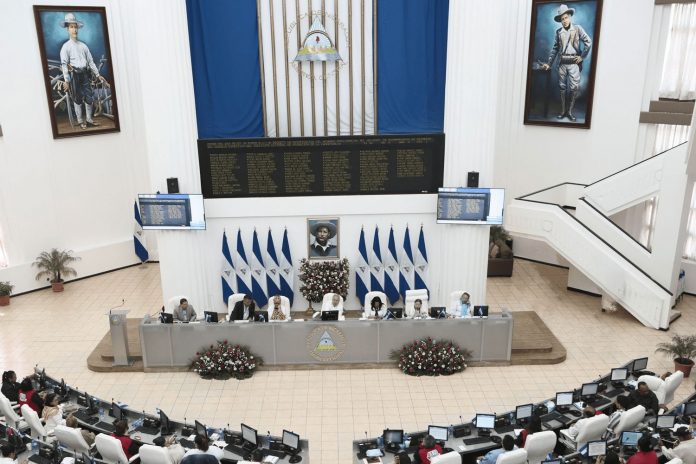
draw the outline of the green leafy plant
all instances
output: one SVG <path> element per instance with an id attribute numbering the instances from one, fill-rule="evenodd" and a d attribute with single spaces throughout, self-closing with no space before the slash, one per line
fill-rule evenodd
<path id="1" fill-rule="evenodd" d="M 464 370 L 467 366 L 466 362 L 471 358 L 471 351 L 460 348 L 455 342 L 444 340 L 436 341 L 428 337 L 404 345 L 401 349 L 392 351 L 391 358 L 398 362 L 398 367 L 403 373 L 413 376 L 429 376 L 450 375 Z"/>
<path id="2" fill-rule="evenodd" d="M 4 281 L 6 282 L 0 282 L 0 296 L 7 296 L 11 295 L 14 287 L 9 281 Z"/>
<path id="3" fill-rule="evenodd" d="M 63 278 L 77 275 L 76 270 L 68 265 L 81 259 L 82 258 L 74 256 L 72 250 L 62 251 L 54 248 L 48 252 L 43 251 L 31 265 L 41 270 L 36 274 L 36 280 L 40 280 L 47 278 L 53 283 L 63 282 Z"/>
<path id="4" fill-rule="evenodd" d="M 678 362 L 682 364 L 693 364 L 693 358 L 696 357 L 696 335 L 690 335 L 684 336 L 677 334 L 672 336 L 671 341 L 658 344 L 655 352 L 658 353 L 664 354 L 673 358 Z"/>
<path id="5" fill-rule="evenodd" d="M 507 231 L 501 226 L 490 226 L 489 239 L 489 258 L 512 258 L 513 254 L 511 249 L 506 242 L 512 239 Z"/>

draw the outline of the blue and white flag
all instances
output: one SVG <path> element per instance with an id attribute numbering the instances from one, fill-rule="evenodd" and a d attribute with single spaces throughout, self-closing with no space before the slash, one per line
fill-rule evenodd
<path id="1" fill-rule="evenodd" d="M 375 291 L 384 292 L 384 271 L 382 261 L 381 250 L 379 238 L 378 227 L 376 227 L 374 232 L 372 249 L 369 255 L 369 263 L 371 271 L 370 278 L 370 290 Z"/>
<path id="2" fill-rule="evenodd" d="M 223 231 L 222 246 L 223 263 L 221 272 L 222 294 L 223 302 L 227 305 L 229 297 L 234 293 L 235 282 L 236 278 L 233 262 L 225 231 Z"/>
<path id="3" fill-rule="evenodd" d="M 359 241 L 358 258 L 355 274 L 356 284 L 356 295 L 361 305 L 363 304 L 365 296 L 369 292 L 370 274 L 370 268 L 368 262 L 368 258 L 365 239 L 364 229 L 361 229 Z"/>
<path id="4" fill-rule="evenodd" d="M 415 271 L 414 278 L 414 289 L 425 289 L 429 292 L 426 282 L 427 271 L 428 267 L 428 261 L 426 248 L 422 224 L 421 227 L 418 241 L 418 245 L 415 254 L 414 266 Z"/>
<path id="5" fill-rule="evenodd" d="M 398 288 L 399 278 L 400 274 L 398 262 L 393 228 L 390 228 L 388 243 L 387 252 L 384 258 L 384 291 L 391 305 L 397 302 L 400 296 Z"/>
<path id="6" fill-rule="evenodd" d="M 236 246 L 236 251 L 234 259 L 234 267 L 236 272 L 237 288 L 238 293 L 248 294 L 252 294 L 252 278 L 248 260 L 247 260 L 241 235 L 241 231 L 239 228 L 238 231 Z"/>
<path id="7" fill-rule="evenodd" d="M 270 297 L 277 295 L 281 293 L 280 286 L 280 273 L 279 264 L 270 228 L 269 228 L 267 240 L 266 255 L 265 264 L 266 262 L 266 279 L 268 295 Z"/>
<path id="8" fill-rule="evenodd" d="M 399 280 L 399 290 L 403 298 L 405 299 L 406 291 L 414 288 L 414 269 L 413 256 L 410 239 L 409 229 L 407 225 L 404 237 L 403 246 L 399 262 L 400 271 Z"/>
<path id="9" fill-rule="evenodd" d="M 288 239 L 287 229 L 285 229 L 282 243 L 280 261 L 280 293 L 288 298 L 292 307 L 294 296 L 294 272 Z"/>
<path id="10" fill-rule="evenodd" d="M 266 287 L 266 273 L 257 233 L 254 228 L 252 246 L 251 266 L 252 274 L 252 295 L 259 308 L 266 306 L 268 302 L 268 298 L 265 287 Z"/>
<path id="11" fill-rule="evenodd" d="M 134 214 L 135 218 L 134 233 L 134 249 L 135 253 L 143 264 L 145 262 L 149 259 L 149 254 L 145 245 L 145 238 L 140 213 L 138 207 L 137 200 L 134 203 Z"/>

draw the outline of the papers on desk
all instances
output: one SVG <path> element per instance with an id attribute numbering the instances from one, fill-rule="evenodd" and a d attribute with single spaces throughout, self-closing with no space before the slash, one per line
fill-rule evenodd
<path id="1" fill-rule="evenodd" d="M 227 442 L 226 442 L 223 440 L 217 440 L 212 443 L 213 445 L 223 449 L 227 446 Z"/>
<path id="2" fill-rule="evenodd" d="M 573 403 L 573 407 L 574 406 L 579 410 L 583 410 L 584 405 L 583 407 L 584 402 L 580 401 Z"/>
<path id="3" fill-rule="evenodd" d="M 514 429 L 513 431 L 515 436 L 517 436 L 525 429 Z"/>
<path id="4" fill-rule="evenodd" d="M 274 464 L 278 462 L 279 460 L 279 458 L 275 456 L 269 455 L 267 456 L 266 456 L 262 462 L 265 463 L 269 463 Z"/>
<path id="5" fill-rule="evenodd" d="M 381 457 L 376 456 L 374 457 L 367 457 L 362 460 L 362 463 L 365 464 L 376 464 L 381 463 L 383 462 L 381 458 Z"/>

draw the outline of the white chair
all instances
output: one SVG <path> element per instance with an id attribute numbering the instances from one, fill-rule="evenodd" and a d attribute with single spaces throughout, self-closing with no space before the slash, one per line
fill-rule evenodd
<path id="1" fill-rule="evenodd" d="M 142 464 L 171 464 L 172 461 L 170 457 L 169 453 L 166 448 L 161 447 L 147 444 L 143 444 L 139 450 L 139 456 Z"/>
<path id="2" fill-rule="evenodd" d="M 84 439 L 80 430 L 76 428 L 72 428 L 62 425 L 58 425 L 54 430 L 55 436 L 61 446 L 78 454 L 81 453 L 89 454 L 91 450 L 90 447 Z"/>
<path id="3" fill-rule="evenodd" d="M 371 302 L 374 297 L 379 297 L 383 305 L 381 310 L 378 313 L 380 317 L 383 317 L 386 313 L 388 302 L 386 294 L 384 292 L 372 291 L 365 295 L 363 307 L 364 311 L 363 313 L 363 317 L 369 317 L 374 315 L 374 313 L 371 309 Z"/>
<path id="4" fill-rule="evenodd" d="M 450 293 L 450 301 L 447 307 L 447 313 L 457 316 L 460 316 L 459 309 L 461 295 L 464 293 L 469 293 L 464 290 L 456 290 Z M 473 311 L 473 307 L 470 300 L 470 310 Z"/>
<path id="5" fill-rule="evenodd" d="M 665 463 L 668 464 L 683 464 L 683 461 L 679 458 L 675 458 Z"/>
<path id="6" fill-rule="evenodd" d="M 659 377 L 646 375 L 640 376 L 638 380 L 639 382 L 643 381 L 647 384 L 651 391 L 653 391 L 657 397 L 659 404 L 668 404 L 673 401 L 675 392 L 683 380 L 684 376 L 683 372 L 679 371 L 676 371 L 664 380 L 660 379 Z"/>
<path id="7" fill-rule="evenodd" d="M 8 399 L 4 395 L 0 397 L 0 413 L 4 416 L 6 424 L 18 430 L 27 428 L 26 422 L 17 414 L 15 410 L 19 406 L 13 407 Z"/>
<path id="8" fill-rule="evenodd" d="M 109 464 L 127 464 L 134 461 L 139 458 L 139 453 L 128 459 L 126 456 L 120 441 L 116 438 L 100 433 L 95 437 L 95 444 L 98 451 L 101 456 L 103 461 Z"/>
<path id="9" fill-rule="evenodd" d="M 231 314 L 233 310 L 236 303 L 243 300 L 245 294 L 241 293 L 236 293 L 229 296 L 227 305 L 228 306 L 226 320 L 229 321 L 231 317 Z"/>
<path id="10" fill-rule="evenodd" d="M 44 442 L 48 442 L 49 433 L 42 424 L 37 412 L 33 410 L 29 405 L 23 404 L 20 409 L 22 416 L 28 425 L 30 429 L 31 433 L 31 437 L 40 441 Z"/>
<path id="11" fill-rule="evenodd" d="M 334 306 L 333 308 L 332 301 L 334 293 L 329 293 L 324 295 L 322 303 L 322 307 L 321 312 L 335 310 Z M 344 320 L 343 312 L 343 308 L 344 300 L 342 296 L 338 295 L 340 300 L 338 308 L 339 314 L 339 320 Z"/>
<path id="12" fill-rule="evenodd" d="M 560 436 L 563 443 L 565 445 L 572 450 L 580 450 L 587 442 L 595 440 L 600 440 L 606 431 L 606 430 L 610 417 L 604 414 L 600 414 L 590 418 L 586 419 L 586 422 L 575 438 L 570 436 L 568 429 L 564 429 L 560 431 Z"/>
<path id="13" fill-rule="evenodd" d="M 525 441 L 524 449 L 527 453 L 527 460 L 529 464 L 539 464 L 546 459 L 547 455 L 554 450 L 557 442 L 557 435 L 552 431 L 541 431 L 528 435 Z"/>
<path id="14" fill-rule="evenodd" d="M 619 421 L 613 431 L 613 436 L 618 436 L 625 431 L 632 431 L 638 428 L 645 416 L 646 412 L 645 408 L 641 404 L 623 412 L 620 417 Z"/>
<path id="15" fill-rule="evenodd" d="M 286 318 L 288 321 L 291 317 L 291 311 L 289 298 L 285 296 L 280 295 L 281 303 L 280 307 Z M 273 300 L 275 296 L 271 296 L 268 300 L 268 309 L 267 307 L 268 313 L 269 320 L 273 313 L 274 303 L 273 305 Z"/>
<path id="16" fill-rule="evenodd" d="M 527 464 L 528 454 L 525 449 L 513 449 L 515 450 L 508 451 L 498 456 L 495 464 Z"/>
<path id="17" fill-rule="evenodd" d="M 461 464 L 462 460 L 461 456 L 458 451 L 454 451 L 443 454 L 434 457 L 430 460 L 431 464 Z"/>
<path id="18" fill-rule="evenodd" d="M 185 297 L 188 301 L 188 297 L 179 295 L 181 296 L 175 296 L 170 298 L 165 306 L 165 312 L 171 314 L 173 314 L 175 309 L 180 305 L 180 300 Z"/>
<path id="19" fill-rule="evenodd" d="M 429 309 L 428 295 L 427 290 L 423 289 L 418 290 L 407 290 L 404 301 L 404 306 L 405 316 L 409 318 L 413 318 L 415 313 L 414 306 L 414 301 L 419 298 L 422 302 L 421 313 L 427 314 Z"/>

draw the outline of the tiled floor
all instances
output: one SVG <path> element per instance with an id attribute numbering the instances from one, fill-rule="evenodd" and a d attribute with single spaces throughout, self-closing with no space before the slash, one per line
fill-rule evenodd
<path id="1" fill-rule="evenodd" d="M 459 423 L 459 416 L 469 419 L 475 412 L 500 412 L 512 409 L 515 405 L 543 399 L 587 381 L 632 358 L 650 355 L 649 369 L 659 372 L 673 368 L 671 361 L 653 353 L 655 344 L 668 339 L 671 333 L 696 333 L 696 298 L 687 296 L 679 307 L 683 314 L 668 333 L 646 328 L 625 313 L 600 313 L 598 298 L 566 291 L 567 270 L 517 260 L 513 278 L 488 279 L 488 301 L 492 309 L 535 310 L 568 349 L 568 360 L 559 365 L 470 368 L 460 375 L 438 378 L 409 378 L 394 369 L 364 370 L 287 371 L 263 371 L 246 381 L 203 381 L 192 373 L 148 373 L 100 374 L 87 370 L 85 359 L 109 327 L 103 312 L 125 300 L 135 318 L 161 306 L 159 266 L 153 263 L 67 284 L 65 293 L 54 294 L 47 290 L 13 298 L 10 307 L 0 308 L 0 370 L 15 369 L 20 376 L 29 372 L 36 363 L 47 368 L 47 372 L 99 397 L 119 399 L 136 408 L 152 412 L 158 406 L 175 419 L 199 419 L 208 425 L 238 428 L 241 421 L 258 428 L 260 433 L 270 430 L 277 435 L 285 428 L 296 431 L 310 440 L 311 462 L 316 463 L 352 463 L 352 440 L 368 434 L 373 437 L 386 427 L 416 430 L 431 424 Z M 692 378 L 681 385 L 675 399 L 680 400 L 694 390 Z"/>

